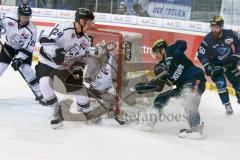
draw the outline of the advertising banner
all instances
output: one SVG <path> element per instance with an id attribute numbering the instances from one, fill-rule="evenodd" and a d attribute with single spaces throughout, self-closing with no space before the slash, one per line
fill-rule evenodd
<path id="1" fill-rule="evenodd" d="M 192 0 L 149 0 L 148 13 L 149 13 L 151 17 L 155 17 L 173 19 L 190 20 L 191 10 Z"/>
<path id="2" fill-rule="evenodd" d="M 221 11 L 220 15 L 224 17 L 224 20 L 226 24 L 233 25 L 240 25 L 240 5 L 239 0 L 222 0 L 222 4 Z"/>

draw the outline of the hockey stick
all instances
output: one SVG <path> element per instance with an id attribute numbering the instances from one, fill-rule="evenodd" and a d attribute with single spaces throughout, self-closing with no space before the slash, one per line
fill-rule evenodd
<path id="1" fill-rule="evenodd" d="M 136 84 L 134 88 L 135 90 L 138 94 L 142 94 L 147 92 L 156 91 L 159 89 L 159 85 L 154 84 L 155 81 L 159 79 L 161 80 L 169 86 L 173 85 L 171 83 L 171 82 L 164 80 L 160 79 L 168 73 L 165 71 L 164 71 L 161 73 L 153 79 L 148 82 L 144 83 L 138 83 L 137 86 Z"/>
<path id="2" fill-rule="evenodd" d="M 20 74 L 23 79 L 24 79 L 28 86 L 31 90 L 33 94 L 34 94 L 36 98 L 38 98 L 37 94 L 35 92 L 32 88 L 28 81 L 26 79 L 20 69 L 18 68 L 17 70 Z M 13 58 L 9 53 L 5 47 L 3 45 L 1 41 L 0 40 L 0 45 L 1 47 L 7 55 L 11 60 L 11 62 L 13 62 Z M 43 103 L 42 101 L 41 103 Z"/>
<path id="3" fill-rule="evenodd" d="M 147 92 L 157 91 L 159 88 L 159 86 L 158 85 L 154 85 L 146 83 L 138 83 L 138 84 L 134 86 L 135 91 L 139 94 L 143 94 Z"/>
<path id="4" fill-rule="evenodd" d="M 86 87 L 85 84 L 82 84 L 84 88 L 85 87 L 87 89 L 88 89 L 89 92 L 87 93 L 90 93 L 91 96 L 95 98 L 100 105 L 106 110 L 109 110 L 109 108 L 104 105 L 92 91 Z M 125 123 L 125 121 L 119 119 L 116 114 L 115 115 L 114 119 L 121 125 L 124 125 Z"/>

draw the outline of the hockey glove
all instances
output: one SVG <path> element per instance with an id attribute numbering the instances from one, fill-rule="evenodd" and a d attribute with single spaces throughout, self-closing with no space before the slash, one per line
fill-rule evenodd
<path id="1" fill-rule="evenodd" d="M 238 54 L 233 54 L 230 58 L 230 62 L 234 64 L 235 65 L 240 66 L 240 53 L 236 53 Z"/>
<path id="2" fill-rule="evenodd" d="M 225 74 L 224 73 L 224 68 L 220 66 L 214 66 L 211 74 L 211 77 L 214 78 L 219 75 Z"/>
<path id="3" fill-rule="evenodd" d="M 23 60 L 19 58 L 15 58 L 15 60 L 14 58 L 11 65 L 15 71 L 19 70 L 20 66 L 23 64 Z"/>
<path id="4" fill-rule="evenodd" d="M 77 68 L 69 71 L 69 75 L 65 78 L 65 85 L 73 85 L 80 86 L 82 85 L 83 73 L 82 69 L 79 69 Z"/>
<path id="5" fill-rule="evenodd" d="M 209 64 L 205 66 L 204 65 L 206 75 L 208 76 L 212 76 L 211 77 L 213 80 L 216 76 L 224 74 L 224 72 L 225 72 L 223 67 L 219 66 L 213 66 Z"/>
<path id="6" fill-rule="evenodd" d="M 213 70 L 213 69 L 212 65 L 208 64 L 204 66 L 205 72 L 205 73 L 207 76 L 211 76 L 211 74 Z"/>
<path id="7" fill-rule="evenodd" d="M 143 94 L 148 92 L 159 91 L 160 86 L 158 85 L 151 84 L 145 83 L 139 83 L 135 85 L 134 88 L 138 94 Z"/>
<path id="8" fill-rule="evenodd" d="M 56 56 L 52 58 L 54 62 L 58 65 L 62 64 L 64 61 L 65 57 L 65 53 L 64 48 L 60 48 L 55 50 Z"/>
<path id="9" fill-rule="evenodd" d="M 164 71 L 166 70 L 164 65 L 162 63 L 158 63 L 154 68 L 154 72 L 155 76 L 159 75 L 160 74 Z"/>

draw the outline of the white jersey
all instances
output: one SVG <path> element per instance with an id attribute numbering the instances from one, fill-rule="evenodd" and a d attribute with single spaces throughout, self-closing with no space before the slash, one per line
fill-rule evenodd
<path id="1" fill-rule="evenodd" d="M 56 49 L 64 49 L 64 55 L 65 53 L 64 62 L 66 63 L 70 60 L 76 58 L 80 58 L 83 56 L 90 55 L 94 54 L 94 48 L 91 47 L 91 41 L 89 37 L 85 34 L 78 34 L 76 31 L 75 22 L 65 22 L 58 24 L 49 30 L 44 32 L 42 38 L 41 36 L 40 42 L 42 46 L 42 51 L 40 51 L 39 60 L 40 62 L 45 64 L 55 69 L 59 67 L 54 61 L 53 58 L 57 56 L 56 53 Z"/>
<path id="2" fill-rule="evenodd" d="M 18 56 L 20 56 L 20 58 L 25 59 L 31 55 L 28 55 L 33 53 L 33 52 L 36 41 L 37 35 L 37 30 L 35 25 L 31 22 L 30 21 L 28 25 L 21 27 L 23 26 L 20 26 L 17 15 L 5 15 L 1 20 L 3 24 L 3 26 L 6 30 L 6 44 L 18 51 L 19 50 Z"/>
<path id="3" fill-rule="evenodd" d="M 96 75 L 94 76 L 96 77 L 95 80 L 90 84 L 94 87 L 93 88 L 101 92 L 106 92 L 109 88 L 113 87 L 113 82 L 116 81 L 117 75 L 117 61 L 115 57 L 111 54 L 109 54 L 109 56 L 107 60 L 100 70 L 100 72 Z"/>

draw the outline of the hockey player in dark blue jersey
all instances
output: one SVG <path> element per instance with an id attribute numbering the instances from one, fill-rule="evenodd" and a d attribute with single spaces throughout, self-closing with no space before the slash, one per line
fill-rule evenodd
<path id="1" fill-rule="evenodd" d="M 234 113 L 233 112 L 229 98 L 229 93 L 228 95 L 226 77 L 232 85 L 236 92 L 237 99 L 240 104 L 240 72 L 238 67 L 240 64 L 240 36 L 238 33 L 231 30 L 223 29 L 224 21 L 221 16 L 214 16 L 210 22 L 211 32 L 206 35 L 200 46 L 198 53 L 198 58 L 203 65 L 205 69 L 205 74 L 210 77 L 216 85 L 218 90 L 218 93 L 222 102 L 226 109 L 226 114 L 230 115 Z"/>
<path id="2" fill-rule="evenodd" d="M 152 48 L 152 52 L 160 62 L 155 66 L 154 71 L 157 78 L 160 75 L 159 79 L 154 78 L 154 81 L 150 81 L 147 85 L 151 84 L 156 85 L 162 85 L 163 81 L 171 84 L 175 86 L 175 89 L 172 89 L 164 93 L 160 93 L 155 99 L 154 103 L 154 107 L 161 111 L 164 106 L 166 105 L 170 98 L 174 97 L 178 97 L 183 98 L 184 104 L 183 104 L 186 114 L 187 119 L 189 123 L 190 129 L 182 129 L 179 134 L 180 138 L 190 137 L 196 135 L 196 134 L 201 137 L 202 133 L 203 125 L 200 124 L 200 115 L 198 109 L 200 102 L 201 96 L 205 90 L 205 82 L 206 82 L 203 70 L 197 67 L 186 57 L 184 53 L 187 48 L 187 44 L 185 41 L 181 40 L 176 41 L 176 43 L 169 46 L 167 44 L 164 40 L 160 39 L 153 44 Z"/>

